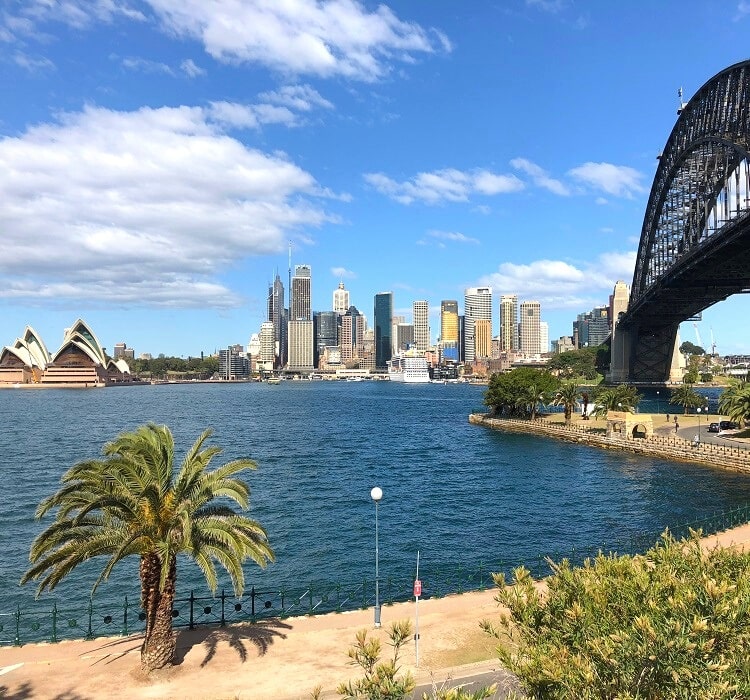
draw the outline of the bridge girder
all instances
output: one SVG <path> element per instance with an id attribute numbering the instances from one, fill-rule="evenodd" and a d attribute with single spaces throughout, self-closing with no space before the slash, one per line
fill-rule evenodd
<path id="1" fill-rule="evenodd" d="M 673 349 L 679 323 L 733 294 L 750 291 L 750 60 L 728 68 L 709 80 L 682 110 L 662 153 L 648 201 L 639 245 L 628 310 L 615 327 L 628 334 L 629 367 L 618 369 L 620 376 L 627 376 L 630 381 L 664 381 L 669 378 Z"/>

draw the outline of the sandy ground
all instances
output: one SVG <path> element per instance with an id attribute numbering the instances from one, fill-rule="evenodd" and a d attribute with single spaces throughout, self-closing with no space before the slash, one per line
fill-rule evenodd
<path id="1" fill-rule="evenodd" d="M 267 621 L 258 624 L 180 631 L 176 667 L 146 678 L 139 669 L 139 636 L 0 648 L 0 697 L 14 699 L 92 700 L 96 698 L 289 700 L 308 697 L 317 684 L 324 690 L 324 697 L 338 697 L 334 690 L 340 682 L 361 676 L 349 662 L 346 652 L 360 628 L 380 637 L 388 652 L 386 629 L 391 622 L 403 619 L 415 620 L 415 602 L 383 607 L 383 628 L 373 630 L 373 609 L 340 614 Z M 414 643 L 407 645 L 401 659 L 403 669 L 411 670 L 420 682 L 441 682 L 446 678 L 500 668 L 494 657 L 494 642 L 478 628 L 481 619 L 497 619 L 502 612 L 494 599 L 494 590 L 419 601 L 420 663 L 416 668 Z M 704 546 L 750 547 L 750 524 L 704 539 Z"/>

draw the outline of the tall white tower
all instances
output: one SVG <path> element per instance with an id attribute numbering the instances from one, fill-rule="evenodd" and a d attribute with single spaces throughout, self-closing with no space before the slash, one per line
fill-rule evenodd
<path id="1" fill-rule="evenodd" d="M 473 363 L 475 359 L 475 321 L 480 320 L 487 320 L 490 324 L 490 338 L 492 334 L 492 291 L 490 287 L 475 287 L 465 289 L 464 312 L 465 356 L 466 363 Z"/>
<path id="2" fill-rule="evenodd" d="M 541 315 L 541 307 L 539 301 L 527 301 L 520 304 L 520 351 L 525 354 L 530 355 L 536 355 L 542 353 L 541 342 L 541 331 L 540 327 Z"/>
<path id="3" fill-rule="evenodd" d="M 427 352 L 430 346 L 430 338 L 429 315 L 428 302 L 425 300 L 413 301 L 413 312 L 414 340 L 417 352 L 421 355 Z"/>
<path id="4" fill-rule="evenodd" d="M 346 313 L 350 305 L 350 295 L 349 291 L 345 289 L 343 281 L 338 284 L 338 288 L 333 293 L 333 311 L 341 315 Z"/>
<path id="5" fill-rule="evenodd" d="M 518 296 L 514 294 L 510 295 L 502 295 L 500 299 L 500 350 L 504 352 L 514 352 L 518 350 Z"/>
<path id="6" fill-rule="evenodd" d="M 313 369 L 314 356 L 313 349 L 314 344 L 311 296 L 311 268 L 307 265 L 295 265 L 295 274 L 291 281 L 289 330 L 288 334 L 289 356 L 288 367 L 293 370 L 308 371 Z"/>

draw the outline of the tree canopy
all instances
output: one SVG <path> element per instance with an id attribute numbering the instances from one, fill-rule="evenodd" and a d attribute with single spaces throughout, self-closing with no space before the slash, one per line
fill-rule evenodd
<path id="1" fill-rule="evenodd" d="M 689 355 L 705 355 L 705 351 L 703 347 L 696 345 L 689 341 L 685 341 L 680 345 L 679 350 L 682 354 Z"/>
<path id="2" fill-rule="evenodd" d="M 519 677 L 529 697 L 578 700 L 623 699 L 659 700 L 665 698 L 684 700 L 750 697 L 750 665 L 747 661 L 750 628 L 750 554 L 715 548 L 707 552 L 702 550 L 697 532 L 687 540 L 676 541 L 667 534 L 643 556 L 600 555 L 577 568 L 565 560 L 553 565 L 543 593 L 524 567 L 515 570 L 512 585 L 507 587 L 503 574 L 494 575 L 498 588 L 497 601 L 511 611 L 497 626 L 484 622 L 483 627 L 500 639 L 500 660 Z"/>
<path id="3" fill-rule="evenodd" d="M 539 405 L 550 404 L 560 383 L 559 380 L 547 371 L 536 368 L 522 367 L 506 373 L 496 373 L 491 376 L 484 397 L 484 402 L 494 413 L 498 414 L 535 417 Z"/>

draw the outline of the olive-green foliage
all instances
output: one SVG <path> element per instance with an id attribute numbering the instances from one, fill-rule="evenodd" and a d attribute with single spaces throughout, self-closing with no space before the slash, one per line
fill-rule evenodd
<path id="1" fill-rule="evenodd" d="M 364 676 L 360 679 L 340 684 L 337 690 L 339 695 L 347 700 L 404 700 L 412 698 L 416 683 L 410 672 L 399 677 L 398 657 L 402 646 L 412 637 L 413 629 L 409 620 L 393 622 L 388 632 L 390 643 L 394 650 L 393 657 L 390 661 L 381 661 L 381 644 L 378 638 L 369 638 L 365 629 L 357 631 L 355 644 L 347 651 L 352 664 L 359 666 L 364 672 Z M 483 700 L 492 696 L 496 690 L 495 685 L 472 692 L 467 691 L 462 688 L 449 688 L 444 686 L 440 688 L 434 687 L 432 693 L 423 693 L 422 700 Z M 311 694 L 312 700 L 319 700 L 322 696 L 322 688 L 318 685 Z"/>
<path id="2" fill-rule="evenodd" d="M 541 592 L 523 566 L 515 571 L 513 585 L 507 587 L 503 575 L 496 575 L 497 600 L 511 610 L 497 629 L 485 622 L 483 627 L 500 638 L 499 656 L 533 697 L 587 700 L 655 700 L 665 698 L 691 700 L 750 697 L 750 560 L 750 555 L 719 548 L 703 552 L 696 531 L 687 540 L 676 541 L 667 533 L 644 555 L 631 556 L 601 555 L 577 568 L 564 561 L 553 565 L 553 574 L 547 581 L 547 592 Z"/>
<path id="3" fill-rule="evenodd" d="M 515 369 L 506 373 L 496 373 L 491 376 L 484 397 L 484 403 L 491 408 L 494 413 L 535 417 L 539 406 L 550 403 L 560 383 L 558 379 L 545 370 L 524 367 Z"/>
<path id="4" fill-rule="evenodd" d="M 592 380 L 597 378 L 597 357 L 601 346 L 592 346 L 569 351 L 555 355 L 550 360 L 546 366 L 549 371 L 556 373 L 559 377 L 564 379 L 581 378 Z"/>
<path id="5" fill-rule="evenodd" d="M 398 657 L 401 647 L 411 638 L 413 630 L 410 621 L 397 621 L 392 624 L 388 632 L 390 644 L 393 648 L 393 659 L 381 661 L 381 647 L 380 640 L 376 638 L 368 638 L 366 630 L 357 631 L 355 644 L 349 649 L 348 654 L 353 664 L 361 667 L 365 675 L 360 679 L 340 684 L 337 691 L 341 697 L 350 700 L 364 699 L 371 700 L 387 699 L 392 700 L 400 700 L 411 697 L 415 687 L 415 681 L 410 672 L 399 677 Z"/>

